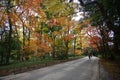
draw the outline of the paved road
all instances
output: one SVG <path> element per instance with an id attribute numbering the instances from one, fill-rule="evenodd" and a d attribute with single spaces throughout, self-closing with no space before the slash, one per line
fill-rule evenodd
<path id="1" fill-rule="evenodd" d="M 6 77 L 1 77 L 0 80 L 2 79 L 3 80 L 99 80 L 99 76 L 98 63 L 98 58 L 96 57 L 92 57 L 91 61 L 90 59 L 89 61 L 88 57 L 86 57 L 76 60 L 72 61 L 59 64 L 43 68 L 27 72 L 14 75 L 4 76 Z"/>

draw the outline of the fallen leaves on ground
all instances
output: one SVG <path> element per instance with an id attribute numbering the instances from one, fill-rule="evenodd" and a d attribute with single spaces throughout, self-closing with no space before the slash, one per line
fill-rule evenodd
<path id="1" fill-rule="evenodd" d="M 110 76 L 114 78 L 114 80 L 120 80 L 120 62 L 109 60 L 104 59 L 100 59 L 100 63 L 103 65 L 104 69 L 108 72 Z"/>

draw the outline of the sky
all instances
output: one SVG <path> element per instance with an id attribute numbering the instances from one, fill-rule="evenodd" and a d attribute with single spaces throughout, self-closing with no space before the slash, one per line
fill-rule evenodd
<path id="1" fill-rule="evenodd" d="M 78 21 L 83 18 L 85 18 L 83 16 L 83 12 L 79 12 L 71 19 L 77 21 Z"/>
<path id="2" fill-rule="evenodd" d="M 79 9 L 83 7 L 79 6 L 78 10 L 77 8 L 75 12 L 78 12 L 73 16 L 72 20 L 78 21 L 83 18 L 85 18 L 83 16 L 83 12 L 81 11 L 80 13 Z M 77 3 L 79 5 L 80 2 L 77 0 L 73 0 L 73 3 Z"/>

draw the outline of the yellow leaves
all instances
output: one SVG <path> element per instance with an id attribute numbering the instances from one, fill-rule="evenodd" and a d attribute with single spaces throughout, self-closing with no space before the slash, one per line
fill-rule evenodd
<path id="1" fill-rule="evenodd" d="M 61 25 L 65 25 L 63 24 L 67 23 L 67 17 L 61 17 L 57 19 L 59 20 L 57 21 L 59 21 Z"/>
<path id="2" fill-rule="evenodd" d="M 5 25 L 4 21 L 5 21 L 7 17 L 6 14 L 2 14 L 2 16 L 0 13 L 0 24 L 1 26 L 0 27 L 4 27 Z"/>
<path id="3" fill-rule="evenodd" d="M 47 10 L 50 14 L 51 12 L 54 17 L 56 16 L 60 16 L 58 17 L 63 16 L 68 16 L 70 13 L 71 7 L 70 9 L 68 5 L 70 4 L 66 4 L 63 0 L 63 2 L 61 2 L 58 0 L 44 0 L 43 4 L 44 4 L 46 8 L 46 12 Z"/>
<path id="4" fill-rule="evenodd" d="M 74 26 L 74 30 L 79 31 L 80 31 L 84 28 L 81 26 L 81 23 L 75 22 L 74 21 L 75 28 Z"/>
<path id="5" fill-rule="evenodd" d="M 59 32 L 55 31 L 53 32 L 52 33 L 53 37 L 54 36 L 58 35 L 58 33 Z"/>
<path id="6" fill-rule="evenodd" d="M 75 53 L 80 55 L 81 54 L 82 54 L 81 50 L 75 50 Z"/>
<path id="7" fill-rule="evenodd" d="M 88 26 L 91 20 L 92 19 L 86 19 L 85 21 L 79 24 L 82 28 L 83 27 Z"/>
<path id="8" fill-rule="evenodd" d="M 37 12 L 39 16 L 40 20 L 40 22 L 43 22 L 47 21 L 45 11 L 42 9 L 38 9 Z"/>
<path id="9" fill-rule="evenodd" d="M 19 0 L 16 0 L 16 4 L 19 4 Z"/>
<path id="10" fill-rule="evenodd" d="M 74 23 L 74 21 L 68 21 L 67 25 L 70 27 L 73 27 Z"/>
<path id="11" fill-rule="evenodd" d="M 75 30 L 80 31 L 84 28 L 81 27 L 76 27 Z"/>
<path id="12" fill-rule="evenodd" d="M 57 0 L 44 0 L 44 5 L 48 7 L 49 9 L 52 5 L 53 7 L 56 3 L 57 2 L 59 1 Z"/>
<path id="13" fill-rule="evenodd" d="M 45 0 L 44 3 L 44 4 L 47 8 L 47 10 L 51 13 L 57 13 L 57 11 L 59 11 L 62 7 L 61 3 L 57 0 Z M 60 6 L 61 6 L 61 7 L 60 8 Z"/>
<path id="14" fill-rule="evenodd" d="M 89 24 L 91 19 L 86 19 L 84 22 L 85 25 Z"/>
<path id="15" fill-rule="evenodd" d="M 14 5 L 18 5 L 20 1 L 21 0 L 11 0 L 11 3 Z"/>

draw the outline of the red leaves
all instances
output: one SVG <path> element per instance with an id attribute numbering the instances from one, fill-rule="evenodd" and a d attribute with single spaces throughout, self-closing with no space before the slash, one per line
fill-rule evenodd
<path id="1" fill-rule="evenodd" d="M 99 32 L 99 31 L 96 27 L 92 26 L 90 28 L 89 26 L 87 30 L 86 31 L 87 35 L 89 39 L 89 46 L 90 44 L 93 48 L 97 49 L 98 45 L 99 46 L 101 39 Z"/>
<path id="2" fill-rule="evenodd" d="M 52 26 L 56 25 L 59 26 L 61 25 L 59 21 L 57 19 L 54 19 L 50 20 L 50 21 L 49 25 Z"/>
<path id="3" fill-rule="evenodd" d="M 75 37 L 71 34 L 67 34 L 69 35 L 63 36 L 63 40 L 65 41 L 69 41 Z"/>

